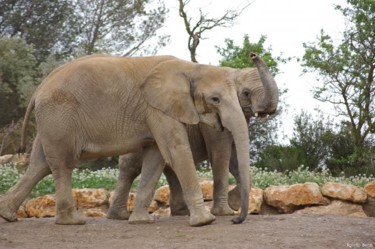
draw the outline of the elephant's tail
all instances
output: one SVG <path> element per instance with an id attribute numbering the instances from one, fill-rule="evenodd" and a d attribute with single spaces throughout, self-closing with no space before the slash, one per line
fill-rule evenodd
<path id="1" fill-rule="evenodd" d="M 29 103 L 27 107 L 23 122 L 21 136 L 21 143 L 17 151 L 18 154 L 25 153 L 26 149 L 27 129 L 31 114 L 35 106 L 36 91 L 35 91 L 31 98 Z"/>

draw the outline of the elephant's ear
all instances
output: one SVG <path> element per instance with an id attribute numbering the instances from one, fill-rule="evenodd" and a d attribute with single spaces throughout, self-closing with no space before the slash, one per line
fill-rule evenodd
<path id="1" fill-rule="evenodd" d="M 188 67 L 193 63 L 177 61 L 170 61 L 162 63 L 152 70 L 144 82 L 141 87 L 142 92 L 145 99 L 149 105 L 161 111 L 171 117 L 183 123 L 190 124 L 198 124 L 199 120 L 199 116 L 192 97 L 193 79 L 190 78 L 185 70 L 183 63 L 187 64 Z"/>

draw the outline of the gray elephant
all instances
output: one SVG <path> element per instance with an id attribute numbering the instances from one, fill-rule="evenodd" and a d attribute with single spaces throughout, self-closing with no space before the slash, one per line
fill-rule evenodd
<path id="1" fill-rule="evenodd" d="M 195 163 L 198 163 L 209 158 L 213 169 L 214 183 L 214 191 L 213 206 L 211 213 L 215 215 L 230 215 L 235 212 L 228 206 L 228 166 L 230 163 L 230 171 L 235 177 L 240 186 L 240 178 L 232 136 L 227 130 L 224 132 L 219 132 L 204 124 L 198 125 L 189 125 L 187 129 Z M 133 181 L 144 169 L 149 169 L 149 165 L 164 165 L 161 156 L 155 155 L 150 158 L 149 148 L 145 148 L 136 152 L 121 156 L 119 160 L 120 173 L 113 199 L 107 217 L 113 219 L 129 219 L 129 223 L 145 223 L 153 221 L 152 217 L 148 215 L 147 209 L 152 193 L 144 193 L 143 190 L 147 184 L 153 185 L 160 175 L 157 175 L 152 178 L 149 173 L 142 173 L 141 183 L 137 193 L 136 205 L 132 214 L 129 213 L 126 206 L 129 192 Z M 275 113 L 278 101 L 278 89 L 275 81 L 264 62 L 253 53 L 251 57 L 257 68 L 236 69 L 224 68 L 230 72 L 231 77 L 236 84 L 237 93 L 247 121 L 252 116 L 259 116 Z M 181 187 L 177 178 L 173 171 L 170 167 L 166 167 L 164 171 L 171 190 L 170 202 L 171 212 L 172 215 L 185 215 L 189 213 L 183 198 Z M 241 199 L 239 195 L 238 186 L 233 192 L 232 199 Z"/>
<path id="2" fill-rule="evenodd" d="M 35 109 L 37 132 L 30 158 L 30 165 L 21 179 L 3 197 L 0 203 L 0 216 L 9 221 L 16 221 L 16 211 L 35 185 L 45 176 L 52 173 L 56 188 L 56 224 L 84 224 L 85 220 L 77 212 L 71 192 L 72 171 L 79 160 L 88 160 L 108 156 L 114 156 L 133 152 L 145 147 L 158 147 L 165 162 L 172 167 L 179 179 L 190 214 L 190 225 L 199 226 L 208 224 L 215 220 L 214 216 L 205 210 L 185 125 L 195 125 L 202 122 L 215 127 L 225 127 L 232 133 L 237 152 L 242 185 L 241 193 L 246 196 L 249 191 L 249 180 L 248 167 L 249 163 L 247 125 L 237 98 L 236 90 L 228 72 L 218 67 L 196 64 L 168 57 L 146 57 L 130 58 L 106 56 L 93 56 L 76 60 L 54 70 L 41 84 L 33 95 L 26 112 L 23 129 L 24 135 L 32 110 Z M 246 217 L 240 216 L 237 221 L 242 222 Z M 25 143 L 24 138 L 21 143 L 21 150 Z M 241 200 L 247 205 L 248 199 Z"/>

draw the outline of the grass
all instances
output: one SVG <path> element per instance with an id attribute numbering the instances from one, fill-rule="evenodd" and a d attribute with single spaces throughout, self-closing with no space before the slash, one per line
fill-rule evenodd
<path id="1" fill-rule="evenodd" d="M 311 171 L 306 167 L 301 166 L 296 171 L 288 171 L 284 173 L 273 171 L 264 170 L 253 167 L 250 168 L 252 180 L 255 186 L 264 189 L 272 185 L 289 185 L 297 183 L 311 182 L 315 182 L 321 186 L 327 182 L 337 182 L 349 184 L 362 187 L 368 183 L 374 180 L 373 176 L 358 175 L 353 177 L 345 177 L 343 174 L 338 177 L 333 177 L 329 171 L 317 172 Z M 75 169 L 73 172 L 73 188 L 104 188 L 108 190 L 112 190 L 115 188 L 119 171 L 118 169 L 105 168 L 100 170 L 93 171 L 86 169 Z M 7 164 L 3 165 L 0 165 L 0 194 L 5 192 L 10 188 L 15 185 L 22 175 L 13 164 Z M 55 192 L 53 181 L 51 176 L 47 176 L 41 181 L 37 185 L 32 192 L 33 197 Z M 201 180 L 206 179 L 212 179 L 212 173 L 208 170 L 204 170 L 196 172 Z M 166 178 L 163 174 L 156 187 L 162 186 L 167 184 Z M 139 183 L 139 178 L 137 178 L 132 185 L 133 190 L 135 190 Z M 235 179 L 231 176 L 229 179 L 230 184 L 235 184 Z"/>

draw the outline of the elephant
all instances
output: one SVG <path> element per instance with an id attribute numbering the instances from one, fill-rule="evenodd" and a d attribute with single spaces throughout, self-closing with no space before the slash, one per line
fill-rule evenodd
<path id="1" fill-rule="evenodd" d="M 240 178 L 233 141 L 229 131 L 219 132 L 204 124 L 201 123 L 197 125 L 188 125 L 187 129 L 194 160 L 196 164 L 209 158 L 212 166 L 214 179 L 214 191 L 213 206 L 210 212 L 215 215 L 231 215 L 235 212 L 228 205 L 228 164 L 231 173 L 235 176 L 237 183 L 240 183 Z M 144 193 L 142 187 L 147 184 L 155 184 L 149 178 L 144 179 L 144 175 L 149 176 L 151 174 L 142 174 L 140 187 L 138 188 L 135 208 L 132 214 L 128 212 L 126 204 L 133 180 L 145 169 L 148 169 L 147 165 L 151 164 L 156 165 L 160 164 L 164 165 L 162 158 L 156 154 L 150 157 L 149 148 L 145 148 L 133 153 L 120 156 L 119 161 L 120 173 L 112 202 L 106 216 L 111 219 L 129 219 L 129 223 L 144 223 L 153 222 L 153 218 L 148 215 L 147 207 L 153 193 Z M 263 116 L 268 114 L 272 114 L 276 111 L 278 102 L 278 89 L 275 80 L 265 64 L 256 54 L 252 53 L 250 56 L 257 68 L 234 69 L 230 68 L 225 68 L 230 74 L 236 85 L 238 97 L 245 116 L 247 121 L 253 116 Z M 170 167 L 165 167 L 164 173 L 169 184 L 171 192 L 170 199 L 171 215 L 188 215 L 189 212 L 182 196 L 181 186 L 174 172 Z M 233 191 L 234 195 L 230 197 L 236 200 L 235 205 L 241 199 L 239 195 L 238 186 Z M 158 179 L 158 175 L 152 178 L 154 181 Z M 235 209 L 240 208 L 236 206 Z"/>
<path id="2" fill-rule="evenodd" d="M 250 178 L 248 173 L 249 157 L 247 148 L 249 141 L 247 134 L 247 124 L 238 101 L 235 85 L 228 72 L 218 67 L 193 63 L 169 57 L 142 57 L 90 56 L 75 60 L 56 69 L 46 77 L 33 94 L 26 111 L 22 132 L 24 138 L 31 113 L 35 108 L 37 132 L 30 157 L 30 164 L 22 177 L 3 197 L 0 203 L 0 216 L 8 221 L 16 221 L 16 211 L 35 185 L 45 176 L 52 173 L 56 189 L 56 212 L 55 223 L 65 225 L 78 225 L 85 224 L 85 219 L 81 217 L 75 207 L 71 191 L 72 171 L 79 160 L 87 160 L 130 153 L 146 147 L 157 147 L 163 159 L 174 171 L 179 179 L 184 197 L 190 213 L 189 222 L 191 226 L 203 226 L 211 223 L 216 219 L 209 211 L 205 210 L 185 125 L 203 123 L 218 128 L 225 127 L 232 133 L 237 152 L 242 185 L 240 194 L 248 195 Z M 247 216 L 240 215 L 235 221 L 240 224 Z M 25 140 L 21 139 L 20 151 L 24 150 Z M 248 199 L 241 200 L 247 205 Z"/>

